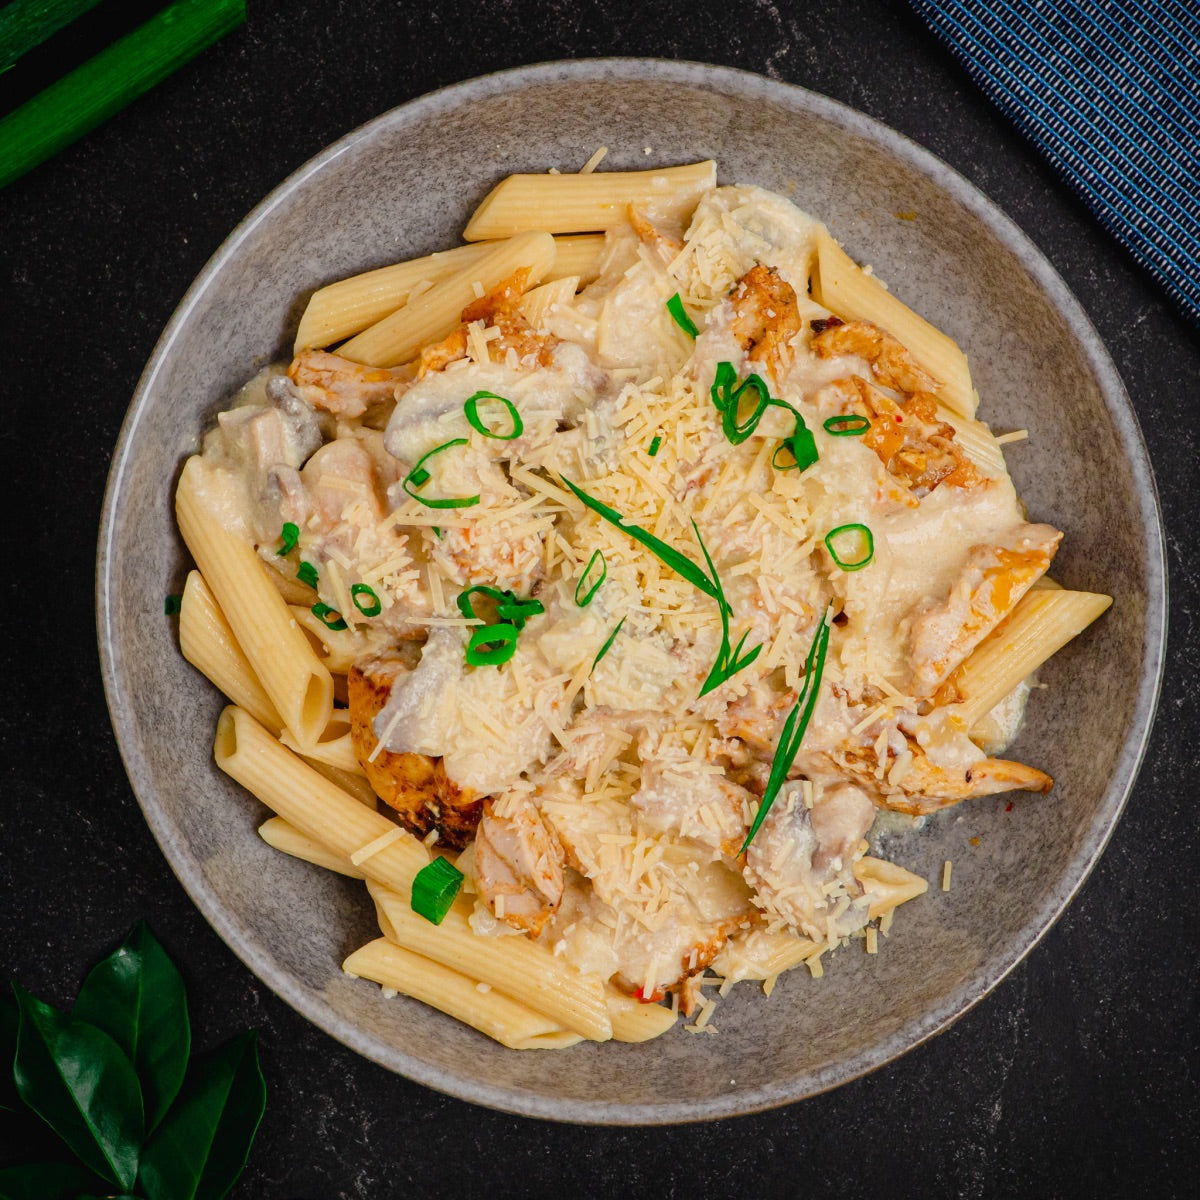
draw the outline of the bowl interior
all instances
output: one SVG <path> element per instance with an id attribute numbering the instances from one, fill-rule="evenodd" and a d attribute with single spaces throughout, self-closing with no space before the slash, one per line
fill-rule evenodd
<path id="1" fill-rule="evenodd" d="M 1076 889 L 1105 843 L 1132 782 L 1152 713 L 1161 656 L 1163 592 L 1161 528 L 1145 451 L 1115 371 L 1076 303 L 1028 240 L 967 184 L 927 154 L 868 119 L 812 94 L 740 73 L 690 65 L 618 60 L 524 69 L 463 84 L 397 109 L 346 138 L 283 184 L 238 228 L 191 288 L 149 363 L 122 434 L 106 504 L 99 568 L 100 632 L 110 707 L 132 781 L 154 832 L 181 880 L 222 936 L 271 987 L 332 1035 L 393 1070 L 461 1097 L 519 1113 L 577 1121 L 652 1122 L 722 1117 L 793 1100 L 847 1080 L 916 1045 L 980 997 L 1031 947 Z M 1046 667 L 1013 756 L 1048 770 L 1057 781 L 1051 796 L 977 799 L 890 843 L 891 856 L 934 881 L 927 895 L 905 906 L 877 957 L 850 947 L 833 956 L 821 981 L 793 971 L 767 1000 L 747 983 L 717 1008 L 718 1037 L 674 1033 L 646 1046 L 586 1045 L 554 1055 L 511 1053 L 434 1012 L 339 973 L 343 957 L 375 933 L 362 887 L 271 851 L 254 833 L 264 811 L 213 766 L 209 749 L 222 698 L 179 657 L 173 624 L 161 618 L 161 595 L 178 587 L 187 564 L 172 518 L 173 480 L 223 401 L 264 362 L 285 356 L 304 300 L 317 287 L 338 277 L 454 244 L 470 210 L 500 176 L 518 170 L 577 169 L 600 144 L 610 149 L 603 168 L 633 168 L 716 157 L 722 182 L 750 182 L 781 192 L 825 220 L 847 249 L 968 350 L 985 418 L 998 430 L 1028 428 L 1030 440 L 1009 448 L 1010 467 L 1031 514 L 1067 531 L 1054 574 L 1067 586 L 1114 593 L 1114 609 Z M 945 894 L 935 886 L 945 859 L 954 860 L 954 888 Z"/>

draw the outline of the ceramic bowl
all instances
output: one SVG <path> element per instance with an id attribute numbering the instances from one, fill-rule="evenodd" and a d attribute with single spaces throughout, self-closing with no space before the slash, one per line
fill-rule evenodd
<path id="1" fill-rule="evenodd" d="M 1057 917 L 1101 854 L 1131 786 L 1150 725 L 1160 672 L 1165 597 L 1160 517 L 1147 455 L 1117 372 L 1080 307 L 1029 239 L 969 184 L 929 154 L 876 122 L 815 94 L 732 70 L 644 59 L 542 65 L 474 80 L 413 101 L 348 135 L 285 181 L 242 222 L 201 273 L 163 333 L 134 397 L 114 459 L 99 548 L 99 633 L 109 705 L 130 778 L 161 849 L 204 915 L 253 972 L 328 1034 L 390 1069 L 449 1094 L 508 1111 L 559 1120 L 637 1124 L 720 1118 L 798 1100 L 875 1068 L 939 1031 L 1003 979 Z M 376 934 L 362 886 L 273 852 L 254 833 L 264 810 L 213 766 L 209 752 L 222 699 L 179 655 L 173 622 L 162 619 L 161 595 L 179 588 L 187 563 L 172 517 L 172 487 L 182 461 L 228 396 L 263 364 L 286 356 L 302 305 L 314 289 L 339 277 L 455 244 L 469 211 L 508 172 L 578 169 L 601 144 L 609 149 L 603 168 L 624 169 L 716 158 L 721 182 L 751 182 L 780 192 L 824 219 L 850 252 L 968 350 L 984 416 L 998 429 L 1028 428 L 1030 439 L 1009 449 L 1011 471 L 1032 515 L 1067 531 L 1054 573 L 1066 586 L 1115 594 L 1113 609 L 1045 667 L 1013 756 L 1049 771 L 1057 782 L 1050 797 L 985 798 L 951 810 L 890 846 L 895 859 L 935 881 L 928 894 L 904 907 L 878 956 L 849 946 L 828 960 L 823 979 L 792 971 L 768 998 L 744 983 L 716 1011 L 717 1037 L 673 1033 L 647 1045 L 586 1044 L 564 1052 L 510 1052 L 433 1011 L 340 973 L 345 955 Z M 944 861 L 954 861 L 953 890 L 937 888 Z"/>

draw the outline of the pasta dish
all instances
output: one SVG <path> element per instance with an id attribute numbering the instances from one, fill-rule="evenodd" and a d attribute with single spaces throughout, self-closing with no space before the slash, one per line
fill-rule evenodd
<path id="1" fill-rule="evenodd" d="M 1109 606 L 1109 597 L 1063 589 L 1046 575 L 1063 534 L 1026 516 L 1004 465 L 1003 442 L 979 419 L 965 354 L 844 254 L 825 227 L 782 197 L 752 186 L 718 186 L 713 162 L 641 172 L 511 175 L 475 211 L 460 247 L 337 282 L 313 294 L 298 328 L 293 360 L 251 380 L 185 465 L 176 498 L 181 532 L 196 562 L 181 603 L 182 652 L 232 700 L 217 729 L 216 763 L 274 810 L 261 835 L 278 849 L 367 882 L 382 936 L 349 956 L 344 970 L 435 1006 L 513 1048 L 565 1047 L 583 1039 L 645 1041 L 681 1022 L 692 1032 L 716 1032 L 715 1001 L 739 980 L 765 981 L 850 945 L 874 955 L 897 907 L 927 891 L 927 880 L 871 851 L 880 822 L 911 824 L 958 802 L 1015 790 L 1048 792 L 1050 777 L 1002 754 L 1019 727 L 1033 671 Z"/>

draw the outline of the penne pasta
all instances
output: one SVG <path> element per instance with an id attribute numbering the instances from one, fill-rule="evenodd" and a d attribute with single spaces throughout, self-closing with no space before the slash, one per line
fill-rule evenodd
<path id="1" fill-rule="evenodd" d="M 945 406 L 964 417 L 974 418 L 977 403 L 965 355 L 953 340 L 912 311 L 873 277 L 865 273 L 841 248 L 825 229 L 818 234 L 815 268 L 811 283 L 812 296 L 821 305 L 844 320 L 865 320 L 885 330 L 905 345 L 919 364 L 943 386 L 937 397 Z"/>
<path id="2" fill-rule="evenodd" d="M 633 1043 L 648 1041 L 660 1036 L 673 1027 L 679 1014 L 671 1008 L 658 1003 L 646 1003 L 627 995 L 610 984 L 606 986 L 605 996 L 612 1025 L 612 1037 L 613 1041 Z"/>
<path id="3" fill-rule="evenodd" d="M 458 325 L 462 310 L 480 295 L 489 292 L 519 269 L 529 268 L 528 285 L 540 283 L 554 266 L 556 252 L 553 238 L 547 232 L 529 231 L 496 243 L 475 262 L 446 279 L 411 303 L 366 329 L 341 347 L 338 353 L 343 357 L 372 366 L 393 366 L 412 360 L 423 347 L 447 335 Z"/>
<path id="4" fill-rule="evenodd" d="M 924 878 L 893 863 L 870 856 L 865 856 L 854 863 L 854 874 L 871 898 L 868 914 L 870 920 L 878 919 L 902 904 L 928 891 L 928 883 Z"/>
<path id="5" fill-rule="evenodd" d="M 1029 591 L 1016 606 L 1010 617 L 982 642 L 950 679 L 963 698 L 960 713 L 968 728 L 972 727 L 1050 657 L 1085 629 L 1111 605 L 1113 599 L 1107 595 L 1073 591 L 1050 586 Z"/>
<path id="6" fill-rule="evenodd" d="M 315 742 L 328 723 L 333 705 L 333 682 L 330 673 L 313 652 L 308 640 L 292 619 L 290 611 L 268 577 L 267 570 L 252 547 L 237 534 L 225 528 L 212 511 L 204 493 L 203 466 L 195 456 L 186 463 L 176 491 L 176 512 L 181 533 L 247 661 L 286 727 L 302 746 Z"/>
<path id="7" fill-rule="evenodd" d="M 939 403 L 938 417 L 955 429 L 955 442 L 982 474 L 989 478 L 1002 478 L 1006 473 L 1007 469 L 1001 446 L 985 423 L 962 415 Z"/>
<path id="8" fill-rule="evenodd" d="M 181 651 L 186 659 L 199 670 L 229 699 L 246 710 L 263 726 L 277 734 L 282 729 L 283 721 L 240 647 L 214 596 L 198 570 L 189 573 L 182 596 L 179 627 Z"/>
<path id="9" fill-rule="evenodd" d="M 282 744 L 311 761 L 318 761 L 348 774 L 366 775 L 355 754 L 351 737 L 349 713 L 343 709 L 335 709 L 328 725 L 317 741 L 306 747 L 299 745 L 289 733 L 285 732 L 280 739 Z"/>
<path id="10" fill-rule="evenodd" d="M 554 305 L 569 303 L 573 298 L 579 283 L 579 276 L 568 276 L 562 279 L 544 284 L 532 290 L 522 297 L 517 308 L 534 329 L 541 328 Z"/>
<path id="11" fill-rule="evenodd" d="M 581 974 L 543 946 L 521 936 L 481 937 L 470 928 L 462 899 L 453 906 L 439 926 L 415 914 L 403 894 L 370 880 L 367 888 L 385 912 L 399 944 L 513 996 L 590 1040 L 608 1041 L 613 1035 L 603 984 L 595 977 Z"/>
<path id="12" fill-rule="evenodd" d="M 349 956 L 343 965 L 343 970 L 356 977 L 368 979 L 425 1003 L 467 1024 L 511 1049 L 558 1049 L 578 1043 L 582 1037 L 498 990 L 482 990 L 478 982 L 451 968 L 381 938 L 369 943 Z"/>
<path id="13" fill-rule="evenodd" d="M 396 830 L 400 835 L 359 864 L 363 874 L 407 894 L 417 872 L 430 862 L 428 851 L 416 838 L 340 789 L 277 741 L 245 711 L 231 705 L 224 710 L 218 723 L 214 752 L 217 765 L 296 829 L 341 857 L 352 860 L 361 850 Z"/>
<path id="14" fill-rule="evenodd" d="M 462 237 L 470 242 L 513 235 L 527 229 L 547 229 L 553 233 L 578 233 L 611 229 L 625 224 L 631 203 L 651 219 L 684 224 L 703 194 L 716 186 L 716 165 L 712 160 L 683 166 L 645 171 L 578 174 L 514 174 L 501 181 L 485 198 L 470 219 Z"/>
<path id="15" fill-rule="evenodd" d="M 309 640 L 318 656 L 329 671 L 336 675 L 345 675 L 356 658 L 363 656 L 367 642 L 363 634 L 353 629 L 332 630 L 311 610 L 312 599 L 305 605 L 291 605 L 290 610 L 297 623 L 309 635 Z"/>
<path id="16" fill-rule="evenodd" d="M 325 846 L 302 833 L 283 818 L 276 816 L 270 818 L 259 827 L 259 835 L 272 847 L 284 853 L 346 876 L 359 879 L 364 878 L 363 873 L 346 858 L 331 851 Z"/>

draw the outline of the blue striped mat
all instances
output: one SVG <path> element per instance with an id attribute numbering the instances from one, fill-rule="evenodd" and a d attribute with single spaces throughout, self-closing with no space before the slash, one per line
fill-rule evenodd
<path id="1" fill-rule="evenodd" d="M 1162 284 L 1193 320 L 1200 324 L 1200 0 L 909 0 L 915 9 L 948 46 L 980 87 L 1021 128 L 1100 220 Z"/>

